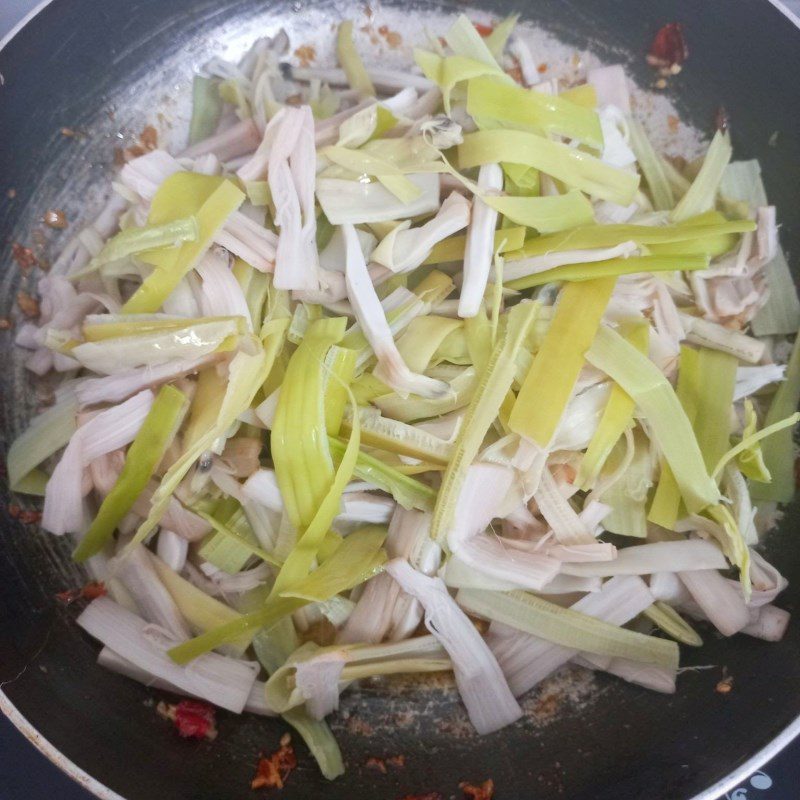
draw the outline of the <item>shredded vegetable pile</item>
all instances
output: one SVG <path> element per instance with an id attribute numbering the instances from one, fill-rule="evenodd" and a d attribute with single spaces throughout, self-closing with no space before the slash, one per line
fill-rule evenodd
<path id="1" fill-rule="evenodd" d="M 755 161 L 734 162 L 729 132 L 716 131 L 704 157 L 686 165 L 659 153 L 631 111 L 628 81 L 620 65 L 590 69 L 585 82 L 567 86 L 540 79 L 532 52 L 509 18 L 484 36 L 462 15 L 444 35 L 417 48 L 407 71 L 365 67 L 347 20 L 337 28 L 338 69 L 291 66 L 287 34 L 260 39 L 237 65 L 214 58 L 195 79 L 188 149 L 175 156 L 159 148 L 128 161 L 113 181 L 113 198 L 40 280 L 41 319 L 22 326 L 16 340 L 35 374 L 61 373 L 54 401 L 11 446 L 7 465 L 13 491 L 44 495 L 43 529 L 75 538 L 74 556 L 103 587 L 76 620 L 102 647 L 98 662 L 131 678 L 233 711 L 282 716 L 302 735 L 328 779 L 343 773 L 342 757 L 325 719 L 350 683 L 387 674 L 451 671 L 475 731 L 492 732 L 520 718 L 519 698 L 570 661 L 663 692 L 675 692 L 680 645 L 700 646 L 702 630 L 780 640 L 790 615 L 772 603 L 787 582 L 758 552 L 759 539 L 794 492 L 792 433 L 800 389 L 800 347 L 793 345 L 800 309 Z"/>

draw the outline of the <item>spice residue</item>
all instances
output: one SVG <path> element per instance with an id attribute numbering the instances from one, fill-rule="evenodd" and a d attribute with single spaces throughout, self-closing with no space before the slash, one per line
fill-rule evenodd
<path id="1" fill-rule="evenodd" d="M 291 736 L 287 733 L 280 739 L 280 748 L 268 757 L 262 756 L 259 761 L 256 775 L 251 783 L 251 789 L 270 788 L 283 788 L 288 777 L 297 765 L 296 757 L 291 742 Z"/>
<path id="2" fill-rule="evenodd" d="M 40 309 L 38 300 L 23 290 L 17 293 L 17 304 L 21 312 L 28 318 L 34 318 L 38 317 L 40 313 Z"/>
<path id="3" fill-rule="evenodd" d="M 492 800 L 494 793 L 494 784 L 492 779 L 488 779 L 479 785 L 472 784 L 467 782 L 460 782 L 459 787 L 463 791 L 465 800 Z"/>
<path id="4" fill-rule="evenodd" d="M 33 510 L 26 510 L 15 504 L 10 504 L 8 507 L 8 512 L 11 517 L 18 520 L 24 524 L 38 524 L 41 519 L 41 512 Z"/>
<path id="5" fill-rule="evenodd" d="M 28 270 L 34 267 L 38 266 L 38 260 L 35 254 L 31 248 L 25 246 L 18 242 L 12 242 L 12 256 L 21 269 Z"/>
<path id="6" fill-rule="evenodd" d="M 51 228 L 58 229 L 65 229 L 67 226 L 67 220 L 65 212 L 59 209 L 48 209 L 43 216 L 43 220 L 44 224 Z"/>
<path id="7" fill-rule="evenodd" d="M 294 55 L 298 60 L 301 67 L 308 67 L 316 60 L 316 51 L 314 47 L 310 45 L 303 45 L 294 50 Z"/>

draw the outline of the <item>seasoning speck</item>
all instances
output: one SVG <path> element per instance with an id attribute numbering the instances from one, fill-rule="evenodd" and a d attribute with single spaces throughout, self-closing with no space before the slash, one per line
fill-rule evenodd
<path id="1" fill-rule="evenodd" d="M 294 50 L 294 55 L 298 60 L 301 67 L 308 67 L 316 60 L 316 52 L 314 47 L 310 45 L 303 45 Z"/>
<path id="2" fill-rule="evenodd" d="M 38 260 L 32 249 L 23 245 L 18 242 L 12 242 L 12 256 L 22 270 L 28 270 L 38 265 Z"/>
<path id="3" fill-rule="evenodd" d="M 715 692 L 719 694 L 725 695 L 731 692 L 733 688 L 734 679 L 733 676 L 728 674 L 727 668 L 723 667 L 723 678 L 715 685 Z"/>
<path id="4" fill-rule="evenodd" d="M 15 188 L 11 188 L 7 190 L 6 195 L 9 200 L 13 200 L 17 197 L 17 192 Z"/>
<path id="5" fill-rule="evenodd" d="M 465 782 L 460 783 L 459 786 L 463 791 L 465 800 L 492 800 L 494 793 L 494 785 L 492 779 L 488 779 L 479 785 L 472 784 Z"/>
<path id="6" fill-rule="evenodd" d="M 296 757 L 291 742 L 291 736 L 287 733 L 280 739 L 280 748 L 268 757 L 262 756 L 259 761 L 256 775 L 251 783 L 251 789 L 268 788 L 275 788 L 282 789 L 288 777 L 297 765 Z"/>
<path id="7" fill-rule="evenodd" d="M 58 229 L 65 229 L 67 226 L 67 220 L 65 212 L 59 209 L 48 209 L 45 213 L 43 217 L 44 224 L 51 228 Z"/>
<path id="8" fill-rule="evenodd" d="M 375 769 L 383 774 L 387 774 L 387 768 L 384 759 L 379 758 L 375 757 L 369 757 L 365 763 L 366 768 Z"/>
<path id="9" fill-rule="evenodd" d="M 13 324 L 11 319 L 7 317 L 2 317 L 0 320 L 0 330 L 10 330 Z"/>
<path id="10" fill-rule="evenodd" d="M 23 314 L 29 318 L 35 318 L 39 316 L 40 312 L 39 302 L 33 297 L 25 291 L 20 291 L 17 295 L 17 304 Z"/>

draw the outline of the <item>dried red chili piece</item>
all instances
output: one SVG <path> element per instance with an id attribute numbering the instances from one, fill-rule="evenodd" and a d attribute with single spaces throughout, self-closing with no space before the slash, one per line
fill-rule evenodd
<path id="1" fill-rule="evenodd" d="M 38 260 L 32 249 L 17 242 L 12 242 L 12 257 L 23 270 L 30 269 L 38 265 Z"/>
<path id="2" fill-rule="evenodd" d="M 443 800 L 442 795 L 438 792 L 431 792 L 429 793 L 413 795 L 407 795 L 399 800 Z"/>
<path id="3" fill-rule="evenodd" d="M 267 757 L 262 756 L 259 761 L 256 775 L 251 783 L 251 789 L 270 788 L 282 789 L 288 777 L 297 765 L 296 757 L 291 743 L 291 736 L 287 733 L 281 738 L 279 750 Z"/>
<path id="4" fill-rule="evenodd" d="M 393 756 L 386 758 L 386 764 L 393 767 L 400 768 L 405 766 L 406 757 L 401 754 Z"/>
<path id="5" fill-rule="evenodd" d="M 78 589 L 67 590 L 56 594 L 56 598 L 61 602 L 68 605 L 80 599 L 93 600 L 107 594 L 106 588 L 103 582 L 90 582 Z"/>
<path id="6" fill-rule="evenodd" d="M 458 787 L 462 789 L 466 800 L 492 800 L 494 793 L 494 785 L 492 779 L 488 779 L 479 785 L 472 784 L 465 782 L 460 783 Z"/>
<path id="7" fill-rule="evenodd" d="M 378 770 L 383 774 L 387 774 L 387 768 L 384 759 L 379 758 L 375 757 L 369 757 L 365 763 L 366 767 Z"/>
<path id="8" fill-rule="evenodd" d="M 665 25 L 656 33 L 647 56 L 647 60 L 650 65 L 662 69 L 669 69 L 675 71 L 674 68 L 682 66 L 688 58 L 689 52 L 681 23 L 673 22 Z"/>
<path id="9" fill-rule="evenodd" d="M 217 733 L 215 715 L 216 711 L 214 707 L 204 702 L 193 700 L 184 700 L 176 704 L 169 704 L 162 701 L 158 703 L 156 710 L 160 717 L 172 721 L 181 738 L 189 738 L 215 740 Z"/>
<path id="10" fill-rule="evenodd" d="M 474 22 L 473 24 L 480 36 L 485 38 L 492 34 L 494 30 L 494 26 L 488 25 L 481 23 Z"/>

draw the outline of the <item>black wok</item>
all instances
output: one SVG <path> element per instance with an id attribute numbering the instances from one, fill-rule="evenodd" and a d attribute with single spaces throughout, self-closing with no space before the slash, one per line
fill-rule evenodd
<path id="1" fill-rule="evenodd" d="M 670 800 L 717 797 L 781 748 L 800 730 L 800 621 L 794 620 L 780 645 L 743 637 L 722 641 L 706 630 L 703 650 L 683 653 L 683 663 L 718 667 L 682 675 L 676 697 L 657 695 L 603 676 L 578 675 L 550 684 L 527 700 L 523 721 L 484 739 L 470 734 L 454 691 L 400 684 L 387 702 L 386 687 L 365 686 L 346 696 L 335 724 L 349 772 L 335 783 L 326 783 L 301 747 L 300 766 L 280 795 L 286 800 L 313 797 L 382 800 L 435 790 L 447 797 L 458 794 L 459 781 L 494 778 L 499 799 Z M 2 316 L 8 315 L 19 288 L 28 281 L 12 262 L 10 241 L 30 242 L 44 209 L 65 206 L 73 223 L 81 222 L 76 210 L 92 206 L 91 186 L 102 185 L 111 172 L 116 133 L 137 131 L 160 111 L 179 121 L 192 71 L 223 43 L 248 40 L 283 23 L 291 30 L 309 23 L 309 13 L 327 9 L 334 20 L 351 5 L 217 0 L 53 0 L 0 50 L 0 231 L 2 235 Z M 123 796 L 126 800 L 251 798 L 249 785 L 259 750 L 273 751 L 285 728 L 280 722 L 221 714 L 219 738 L 211 744 L 181 741 L 155 716 L 148 689 L 95 666 L 96 647 L 70 622 L 72 612 L 55 602 L 54 593 L 83 582 L 68 561 L 69 545 L 11 517 L 4 485 L 0 532 L 0 704 L 22 730 L 56 761 L 101 797 Z M 778 206 L 782 243 L 791 255 L 800 252 L 800 139 L 796 133 L 800 119 L 800 30 L 767 0 L 591 0 L 485 1 L 482 6 L 500 16 L 516 9 L 572 45 L 592 48 L 608 62 L 624 60 L 641 84 L 653 80 L 643 54 L 655 31 L 666 21 L 684 22 L 691 50 L 690 63 L 670 87 L 683 117 L 708 130 L 721 103 L 729 110 L 737 158 L 759 158 L 771 202 Z M 1 332 L 2 438 L 7 445 L 36 404 L 11 332 Z M 791 581 L 778 603 L 793 611 L 800 594 L 800 549 L 795 541 L 799 510 L 795 503 L 767 544 L 767 555 Z M 364 765 L 368 756 L 406 755 L 406 767 L 385 775 Z M 733 691 L 725 695 L 714 692 L 724 664 L 735 678 Z M 426 2 L 402 4 L 422 23 Z M 60 134 L 62 126 L 78 131 L 78 137 Z"/>

